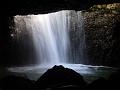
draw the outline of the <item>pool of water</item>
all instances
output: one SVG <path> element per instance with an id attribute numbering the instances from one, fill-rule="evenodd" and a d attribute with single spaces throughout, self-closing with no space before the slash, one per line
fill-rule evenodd
<path id="1" fill-rule="evenodd" d="M 107 79 L 111 74 L 118 71 L 118 68 L 114 68 L 105 66 L 94 66 L 90 65 L 76 64 L 59 64 L 61 65 L 65 66 L 64 67 L 72 69 L 80 74 L 84 77 L 85 81 L 87 81 L 89 83 L 96 79 L 100 77 L 103 77 Z M 11 67 L 6 69 L 12 74 L 18 75 L 19 76 L 23 76 L 29 78 L 31 80 L 35 80 L 35 81 L 44 73 L 49 69 L 53 67 L 55 65 L 40 65 L 36 66 L 32 66 L 16 67 Z"/>

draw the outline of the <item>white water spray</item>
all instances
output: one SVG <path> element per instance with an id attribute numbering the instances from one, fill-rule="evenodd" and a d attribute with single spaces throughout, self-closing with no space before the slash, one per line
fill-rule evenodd
<path id="1" fill-rule="evenodd" d="M 77 25 L 77 30 L 78 28 L 80 34 L 79 46 L 78 50 L 81 50 L 73 53 L 79 52 L 76 54 L 78 55 L 74 54 L 76 58 L 74 61 L 75 62 L 79 63 L 80 60 L 83 59 L 83 48 L 85 43 L 83 36 L 84 38 L 82 24 L 83 22 L 81 12 L 76 13 L 77 12 L 65 10 L 64 11 L 60 11 L 55 13 L 45 14 L 35 15 L 19 16 L 15 16 L 14 20 L 16 25 L 16 30 L 21 31 L 19 30 L 24 29 L 20 27 L 23 27 L 21 23 L 24 21 L 25 23 L 24 28 L 25 26 L 27 31 L 32 33 L 31 39 L 32 38 L 33 38 L 34 48 L 35 46 L 36 55 L 38 62 L 38 63 L 43 65 L 48 64 L 52 65 L 59 64 L 65 64 L 70 63 L 70 52 L 72 52 L 71 49 L 71 43 L 75 43 L 70 41 L 73 41 L 69 39 L 73 39 L 75 38 L 70 38 L 70 31 L 73 29 L 74 29 L 73 31 L 76 29 L 74 25 L 73 26 L 73 28 L 72 29 L 70 26 L 72 22 L 73 25 L 74 21 Z M 70 13 L 75 13 L 75 15 L 77 15 L 77 18 L 70 15 Z M 71 17 L 72 18 L 76 18 L 76 19 L 72 21 Z M 21 22 L 20 20 L 21 18 Z M 73 34 L 75 33 L 71 33 Z M 78 61 L 75 61 L 76 60 Z"/>

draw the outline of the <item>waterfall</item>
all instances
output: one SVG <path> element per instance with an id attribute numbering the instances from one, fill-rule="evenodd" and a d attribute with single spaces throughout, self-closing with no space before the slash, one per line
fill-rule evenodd
<path id="1" fill-rule="evenodd" d="M 33 38 L 33 42 L 36 53 L 37 63 L 42 64 L 51 64 L 56 65 L 54 64 L 69 63 L 80 63 L 82 59 L 83 60 L 84 60 L 84 56 L 83 54 L 85 43 L 85 39 L 83 27 L 83 18 L 81 14 L 81 12 L 79 12 L 64 10 L 65 11 L 61 11 L 53 13 L 48 14 L 32 15 L 22 16 L 18 15 L 14 17 L 15 24 L 15 28 L 18 36 L 19 36 L 18 32 L 23 31 L 25 32 L 26 31 L 31 33 L 31 38 Z M 76 32 L 77 36 L 78 37 L 73 37 Z M 72 16 L 71 13 L 75 15 L 77 16 Z M 77 40 L 73 40 L 76 38 L 78 38 Z M 75 33 L 73 32 L 70 31 L 75 31 Z M 75 44 L 77 44 L 77 48 L 76 46 Z M 23 30 L 24 29 L 26 30 Z M 27 41 L 26 42 L 27 44 Z M 74 57 L 76 58 L 73 58 Z"/>

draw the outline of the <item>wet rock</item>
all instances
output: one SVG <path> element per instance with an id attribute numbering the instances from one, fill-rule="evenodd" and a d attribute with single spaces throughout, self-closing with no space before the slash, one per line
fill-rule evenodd
<path id="1" fill-rule="evenodd" d="M 37 90 L 41 89 L 50 88 L 55 88 L 62 87 L 70 85 L 75 85 L 81 88 L 83 88 L 86 84 L 86 83 L 81 75 L 76 72 L 75 71 L 71 69 L 65 68 L 62 66 L 54 66 L 54 67 L 50 69 L 46 72 L 36 81 L 35 86 L 37 89 Z"/>

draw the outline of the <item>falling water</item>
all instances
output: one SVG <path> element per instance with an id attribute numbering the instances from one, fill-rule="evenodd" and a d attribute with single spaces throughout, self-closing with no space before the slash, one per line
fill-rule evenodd
<path id="1" fill-rule="evenodd" d="M 44 64 L 54 64 L 69 63 L 73 62 L 71 63 L 80 63 L 80 61 L 84 59 L 83 50 L 84 50 L 85 42 L 83 26 L 83 22 L 81 12 L 69 11 L 65 10 L 67 11 L 61 11 L 54 13 L 46 14 L 34 15 L 20 16 L 16 16 L 14 17 L 15 25 L 17 33 L 21 31 L 23 31 L 21 27 L 25 27 L 26 31 L 31 33 L 31 38 L 33 38 L 34 48 L 35 46 L 37 60 L 40 61 L 37 63 Z M 74 41 L 75 37 L 70 36 L 75 34 L 74 33 L 70 34 L 71 32 L 72 31 L 76 31 L 77 34 L 79 34 L 77 38 L 80 38 L 76 41 Z M 76 50 L 75 48 L 74 42 L 76 42 L 78 43 L 78 47 Z M 71 16 L 71 13 L 73 13 L 77 16 Z M 25 22 L 24 23 L 26 24 L 19 24 L 21 23 Z M 76 28 L 75 28 L 77 25 L 77 31 Z M 72 58 L 72 57 L 76 57 L 77 58 Z M 74 47 L 73 49 L 71 48 Z M 74 48 L 75 50 L 73 50 Z M 18 35 L 19 37 L 19 34 Z M 73 41 L 72 40 L 73 38 Z M 73 46 L 72 44 L 73 43 Z"/>

